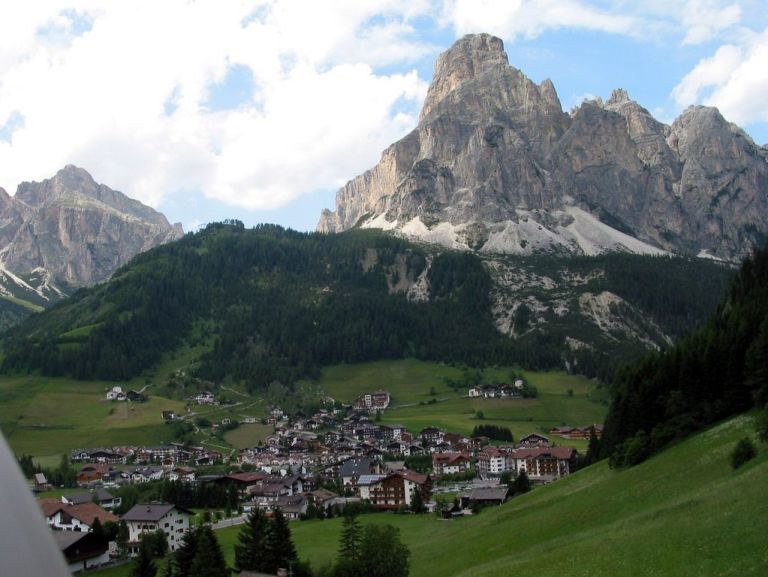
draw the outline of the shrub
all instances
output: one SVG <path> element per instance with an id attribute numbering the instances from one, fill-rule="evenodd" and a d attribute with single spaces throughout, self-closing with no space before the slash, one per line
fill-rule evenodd
<path id="1" fill-rule="evenodd" d="M 737 469 L 756 456 L 756 449 L 752 441 L 747 436 L 738 441 L 734 449 L 731 454 L 731 466 L 733 469 Z"/>

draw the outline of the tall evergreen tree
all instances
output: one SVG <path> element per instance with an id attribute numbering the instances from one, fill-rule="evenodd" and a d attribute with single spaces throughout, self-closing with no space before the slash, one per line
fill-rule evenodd
<path id="1" fill-rule="evenodd" d="M 197 529 L 197 544 L 194 555 L 192 558 L 188 574 L 182 576 L 184 577 L 229 577 L 229 572 L 221 548 L 213 531 L 209 526 L 204 526 Z"/>
<path id="2" fill-rule="evenodd" d="M 130 577 L 155 577 L 157 570 L 154 564 L 151 551 L 145 542 L 142 541 L 137 557 L 133 560 L 130 572 Z"/>
<path id="3" fill-rule="evenodd" d="M 407 577 L 409 573 L 410 551 L 400 540 L 399 531 L 391 525 L 369 525 L 364 528 L 361 541 L 360 558 L 361 570 L 359 574 L 368 577 Z"/>
<path id="4" fill-rule="evenodd" d="M 360 544 L 362 531 L 361 525 L 354 514 L 345 515 L 342 526 L 342 531 L 340 540 L 339 553 L 339 558 L 355 561 L 359 559 Z"/>
<path id="5" fill-rule="evenodd" d="M 267 538 L 269 527 L 269 521 L 259 509 L 254 508 L 248 517 L 245 524 L 238 534 L 238 542 L 234 545 L 235 555 L 235 567 L 237 571 L 247 570 L 260 571 L 265 571 L 268 559 L 267 544 Z"/>
<path id="6" fill-rule="evenodd" d="M 273 515 L 270 521 L 266 541 L 267 559 L 266 568 L 266 572 L 276 573 L 278 569 L 282 568 L 289 569 L 298 559 L 295 547 L 292 541 L 290 529 L 287 520 L 279 507 L 273 511 Z"/>

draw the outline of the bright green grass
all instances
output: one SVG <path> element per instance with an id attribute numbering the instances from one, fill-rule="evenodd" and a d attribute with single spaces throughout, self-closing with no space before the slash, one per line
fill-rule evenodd
<path id="1" fill-rule="evenodd" d="M 516 438 L 535 432 L 546 433 L 555 426 L 583 426 L 602 422 L 607 411 L 605 390 L 598 388 L 595 382 L 579 376 L 557 371 L 545 372 L 523 372 L 527 381 L 539 389 L 539 397 L 535 399 L 468 399 L 465 390 L 455 391 L 444 384 L 443 377 L 458 378 L 462 375 L 458 369 L 444 365 L 410 359 L 399 361 L 383 361 L 353 365 L 341 365 L 325 368 L 319 383 L 328 394 L 346 403 L 352 402 L 359 395 L 379 388 L 389 391 L 392 396 L 391 408 L 384 412 L 381 422 L 402 424 L 415 433 L 427 426 L 434 426 L 469 435 L 478 424 L 495 424 L 510 428 Z M 485 378 L 489 380 L 509 381 L 510 367 L 485 370 Z M 585 450 L 587 441 L 553 440 Z M 482 412 L 484 420 L 477 419 L 478 411 Z M 436 396 L 429 395 L 431 387 L 435 390 Z M 429 404 L 431 399 L 438 399 L 437 403 Z"/>
<path id="2" fill-rule="evenodd" d="M 704 432 L 631 469 L 616 472 L 601 463 L 515 499 L 498 508 L 486 509 L 479 516 L 444 522 L 431 515 L 372 514 L 361 517 L 361 523 L 388 523 L 397 527 L 412 553 L 410 577 L 495 577 L 514 576 L 539 577 L 582 576 L 586 577 L 717 576 L 761 577 L 768 574 L 768 548 L 765 536 L 768 530 L 768 448 L 761 444 L 758 458 L 736 471 L 730 469 L 729 454 L 738 438 L 754 434 L 751 417 L 738 417 Z M 341 519 L 292 523 L 290 528 L 300 556 L 320 568 L 336 558 Z M 216 532 L 230 566 L 239 527 Z M 93 573 L 101 577 L 121 577 L 128 574 L 128 568 Z"/>
<path id="3" fill-rule="evenodd" d="M 241 424 L 238 428 L 227 432 L 225 435 L 225 440 L 234 447 L 240 449 L 256 446 L 258 442 L 263 440 L 274 431 L 273 425 L 249 424 Z"/>
<path id="4" fill-rule="evenodd" d="M 32 311 L 33 312 L 40 312 L 46 309 L 44 307 L 14 296 L 6 295 L 0 296 L 0 297 L 8 301 Z"/>
<path id="5" fill-rule="evenodd" d="M 442 522 L 431 516 L 370 515 L 363 518 L 364 523 L 390 523 L 398 527 L 412 551 L 412 577 L 437 575 L 469 577 L 524 576 L 529 577 L 590 576 L 710 576 L 720 575 L 761 576 L 768 574 L 768 482 L 768 450 L 762 444 L 758 458 L 734 473 L 729 466 L 729 454 L 738 438 L 753 434 L 751 418 L 739 417 L 682 443 L 632 469 L 615 473 L 602 463 L 514 500 L 499 508 L 484 510 L 478 517 Z M 295 523 L 291 525 L 300 556 L 321 567 L 335 556 L 341 524 L 339 520 Z"/>
<path id="6" fill-rule="evenodd" d="M 24 376 L 20 377 L 4 377 L 0 379 L 0 426 L 14 452 L 54 459 L 76 447 L 103 446 L 125 444 L 152 444 L 171 440 L 170 430 L 162 421 L 161 414 L 162 410 L 173 410 L 179 413 L 183 412 L 184 402 L 154 396 L 146 403 L 109 402 L 104 400 L 105 393 L 113 384 L 104 382 L 82 382 L 69 379 Z"/>

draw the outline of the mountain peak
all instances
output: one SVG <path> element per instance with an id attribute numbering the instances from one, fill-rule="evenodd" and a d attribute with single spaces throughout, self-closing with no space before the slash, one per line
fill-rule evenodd
<path id="1" fill-rule="evenodd" d="M 474 79 L 486 72 L 496 69 L 501 66 L 505 68 L 509 66 L 508 58 L 501 39 L 492 35 L 483 33 L 467 35 L 458 40 L 446 51 L 439 56 L 436 62 L 434 76 L 427 95 L 421 115 L 423 119 L 450 93 L 466 82 Z"/>
<path id="2" fill-rule="evenodd" d="M 384 151 L 380 164 L 349 182 L 337 194 L 335 212 L 324 211 L 317 228 L 323 232 L 339 232 L 356 226 L 382 228 L 459 249 L 528 254 L 535 252 L 597 253 L 613 250 L 655 253 L 669 251 L 731 259 L 742 257 L 767 234 L 768 193 L 762 183 L 768 182 L 768 165 L 764 149 L 758 147 L 738 127 L 725 121 L 715 108 L 697 107 L 687 110 L 671 127 L 658 121 L 622 88 L 615 89 L 605 104 L 600 99 L 584 103 L 573 116 L 564 113 L 553 84 L 548 79 L 537 85 L 508 63 L 502 40 L 485 33 L 463 37 L 439 57 L 417 128 Z"/>
<path id="3" fill-rule="evenodd" d="M 38 268 L 47 270 L 56 280 L 72 285 L 87 285 L 107 279 L 117 267 L 125 263 L 137 253 L 184 236 L 180 225 L 171 226 L 162 214 L 136 200 L 95 181 L 86 170 L 70 164 L 62 168 L 51 178 L 38 182 L 22 182 L 18 187 L 15 196 L 6 200 L 0 195 L 0 218 L 6 223 L 0 234 L 0 246 L 3 250 L 3 265 L 16 273 L 25 274 Z"/>

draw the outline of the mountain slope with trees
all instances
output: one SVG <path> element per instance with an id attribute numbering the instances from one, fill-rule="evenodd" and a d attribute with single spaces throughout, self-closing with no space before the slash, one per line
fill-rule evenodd
<path id="1" fill-rule="evenodd" d="M 247 230 L 240 222 L 210 224 L 206 229 L 140 255 L 115 273 L 109 283 L 83 290 L 8 333 L 4 343 L 4 371 L 38 370 L 47 375 L 67 375 L 82 379 L 126 379 L 139 375 L 179 348 L 201 345 L 204 352 L 196 362 L 196 376 L 209 381 L 239 383 L 252 390 L 276 381 L 286 384 L 317 375 L 320 367 L 332 364 L 409 357 L 479 366 L 516 363 L 532 368 L 573 367 L 588 374 L 608 373 L 615 360 L 662 345 L 700 321 L 714 309 L 730 270 L 705 260 L 611 255 L 596 258 L 510 257 L 502 266 L 551 276 L 546 286 L 563 286 L 552 294 L 510 296 L 511 289 L 498 281 L 498 260 L 413 243 L 380 232 L 356 230 L 337 235 L 299 233 L 268 224 Z M 585 313 L 579 302 L 610 293 L 616 297 L 603 308 L 608 320 Z M 518 330 L 503 332 L 499 319 L 513 311 Z M 503 300 L 525 299 L 530 306 L 524 329 L 519 323 L 526 309 Z M 623 321 L 632 331 L 612 330 Z"/>
<path id="2" fill-rule="evenodd" d="M 768 247 L 757 251 L 745 261 L 713 317 L 700 329 L 680 341 L 668 351 L 648 356 L 638 363 L 621 368 L 616 375 L 613 393 L 613 400 L 605 426 L 603 445 L 604 454 L 610 454 L 614 465 L 635 464 L 676 438 L 683 437 L 721 419 L 747 410 L 753 406 L 764 407 L 768 401 Z"/>

